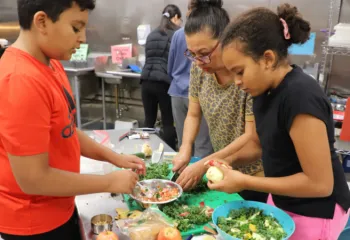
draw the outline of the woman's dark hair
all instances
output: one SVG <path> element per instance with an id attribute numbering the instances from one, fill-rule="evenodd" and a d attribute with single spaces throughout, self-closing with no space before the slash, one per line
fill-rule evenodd
<path id="1" fill-rule="evenodd" d="M 276 64 L 277 65 L 288 56 L 288 48 L 293 44 L 300 44 L 304 43 L 309 39 L 310 33 L 310 25 L 308 21 L 304 20 L 299 13 L 297 8 L 288 4 L 281 4 L 277 10 L 277 14 L 266 8 L 255 8 L 243 14 L 228 26 L 223 35 L 221 40 L 222 48 L 237 40 L 242 44 L 242 52 L 250 56 L 257 61 L 262 57 L 266 50 L 270 50 L 274 51 L 278 57 Z M 285 38 L 284 31 L 283 20 L 287 23 L 290 36 L 289 40 Z"/>
<path id="2" fill-rule="evenodd" d="M 95 7 L 95 0 L 17 0 L 17 4 L 19 21 L 20 27 L 25 30 L 30 30 L 33 19 L 35 14 L 40 11 L 44 11 L 53 22 L 56 22 L 61 14 L 66 10 L 72 7 L 74 2 L 78 5 L 82 11 L 87 10 L 93 10 Z"/>
<path id="3" fill-rule="evenodd" d="M 180 28 L 180 27 L 175 24 L 170 20 L 177 15 L 178 18 L 181 18 L 182 16 L 180 9 L 175 5 L 171 4 L 168 4 L 164 9 L 162 13 L 163 14 L 162 17 L 160 25 L 160 29 L 164 31 L 169 30 L 176 30 Z"/>
<path id="4" fill-rule="evenodd" d="M 224 31 L 225 27 L 229 24 L 230 18 L 226 10 L 222 8 L 223 4 L 223 0 L 192 0 L 189 5 L 191 13 L 188 17 L 185 27 L 185 34 L 189 35 L 197 33 L 207 28 L 212 32 L 212 36 L 215 40 L 220 37 Z"/>

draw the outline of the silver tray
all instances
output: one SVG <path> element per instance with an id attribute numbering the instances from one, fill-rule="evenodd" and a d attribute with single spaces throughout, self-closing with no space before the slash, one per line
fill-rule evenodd
<path id="1" fill-rule="evenodd" d="M 140 181 L 141 185 L 147 188 L 152 192 L 152 191 L 156 192 L 158 188 L 158 187 L 163 188 L 169 187 L 172 188 L 177 188 L 179 191 L 178 196 L 172 199 L 165 201 L 161 202 L 157 202 L 147 201 L 143 200 L 141 194 L 141 190 L 139 186 L 137 184 L 131 195 L 130 193 L 130 197 L 139 202 L 145 204 L 164 204 L 172 202 L 176 200 L 182 196 L 183 190 L 180 185 L 174 182 L 168 180 L 156 179 L 150 179 L 152 180 L 146 180 Z"/>

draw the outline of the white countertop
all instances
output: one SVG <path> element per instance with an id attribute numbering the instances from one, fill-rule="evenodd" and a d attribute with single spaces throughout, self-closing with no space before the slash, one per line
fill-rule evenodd
<path id="1" fill-rule="evenodd" d="M 127 208 L 127 205 L 123 201 L 122 195 L 118 195 L 113 198 L 110 193 L 101 193 L 97 194 L 91 194 L 76 197 L 76 204 L 81 219 L 82 231 L 83 237 L 87 240 L 96 240 L 96 235 L 92 234 L 90 221 L 93 216 L 100 214 L 106 214 L 110 215 L 114 218 L 116 214 L 115 208 Z M 111 143 L 115 146 L 114 149 L 117 152 L 121 152 L 128 154 L 140 152 L 143 144 L 147 142 L 153 149 L 157 149 L 160 143 L 164 143 L 164 150 L 167 152 L 173 152 L 173 150 L 157 136 L 153 134 L 150 135 L 150 139 L 146 140 L 130 140 L 126 139 L 120 142 L 118 140 L 120 136 L 124 134 L 128 130 L 106 130 L 109 134 Z M 95 174 L 99 175 L 109 173 L 113 168 L 112 164 L 93 160 L 81 156 L 81 174 Z M 113 231 L 117 233 L 120 240 L 128 240 L 129 238 L 121 234 L 114 223 L 113 227 Z M 91 135 L 91 130 L 86 134 Z"/>

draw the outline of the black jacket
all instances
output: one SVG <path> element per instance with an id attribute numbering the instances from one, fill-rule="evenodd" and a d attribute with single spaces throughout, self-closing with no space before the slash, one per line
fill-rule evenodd
<path id="1" fill-rule="evenodd" d="M 171 80 L 167 74 L 167 70 L 168 58 L 171 40 L 175 31 L 169 30 L 165 32 L 157 28 L 148 35 L 145 48 L 146 61 L 141 75 L 141 81 L 154 81 L 165 82 L 170 84 Z"/>

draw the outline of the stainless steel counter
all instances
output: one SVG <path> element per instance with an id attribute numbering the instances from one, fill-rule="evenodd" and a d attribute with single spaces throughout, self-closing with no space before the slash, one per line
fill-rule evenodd
<path id="1" fill-rule="evenodd" d="M 114 218 L 116 215 L 115 208 L 127 208 L 127 205 L 124 203 L 121 195 L 113 197 L 108 193 L 102 193 L 98 194 L 94 194 L 79 196 L 76 197 L 76 204 L 81 220 L 81 227 L 83 239 L 90 240 L 96 240 L 96 235 L 92 234 L 91 231 L 90 219 L 94 216 L 100 214 L 109 214 Z M 115 145 L 115 151 L 128 154 L 133 153 L 140 152 L 143 144 L 147 142 L 151 145 L 152 149 L 157 149 L 160 143 L 163 143 L 165 152 L 175 152 L 156 135 L 151 135 L 149 140 L 130 140 L 126 139 L 120 142 L 118 141 L 119 137 L 127 131 L 107 130 L 109 134 L 112 144 Z M 111 170 L 111 164 L 96 161 L 82 157 L 81 160 L 81 173 L 88 174 L 102 174 Z M 114 222 L 113 231 L 118 233 L 120 240 L 126 240 L 130 238 L 120 234 Z M 91 131 L 87 132 L 87 134 L 92 135 Z"/>
<path id="2" fill-rule="evenodd" d="M 106 111 L 105 88 L 105 83 L 115 85 L 117 93 L 118 93 L 117 95 L 119 96 L 119 90 L 119 86 L 125 78 L 134 79 L 140 79 L 141 75 L 141 74 L 137 73 L 118 71 L 101 71 L 95 70 L 95 75 L 100 78 L 101 78 L 102 84 L 102 98 L 103 118 L 103 128 L 106 129 L 106 118 L 107 120 Z M 117 100 L 116 98 L 117 118 L 121 118 L 121 114 L 118 97 Z"/>
<path id="3" fill-rule="evenodd" d="M 95 68 L 96 67 L 85 67 L 81 68 L 69 67 L 64 67 L 64 69 L 67 73 L 79 75 L 85 74 L 91 72 L 93 72 Z"/>
<path id="4" fill-rule="evenodd" d="M 91 232 L 91 226 L 90 221 L 93 216 L 100 214 L 107 214 L 115 218 L 116 214 L 115 208 L 127 208 L 127 206 L 122 200 L 122 196 L 113 197 L 108 193 L 103 193 L 99 194 L 95 194 L 80 196 L 76 197 L 76 203 L 79 213 L 81 221 L 81 230 L 83 237 L 83 239 L 88 240 L 95 240 L 97 236 Z M 115 222 L 113 225 L 113 232 L 117 233 L 120 240 L 127 240 L 130 239 L 126 236 L 121 234 L 117 228 Z"/>
<path id="5" fill-rule="evenodd" d="M 128 72 L 116 71 L 108 71 L 105 73 L 117 76 L 132 78 L 140 78 L 141 76 L 141 74 L 139 73 Z"/>

